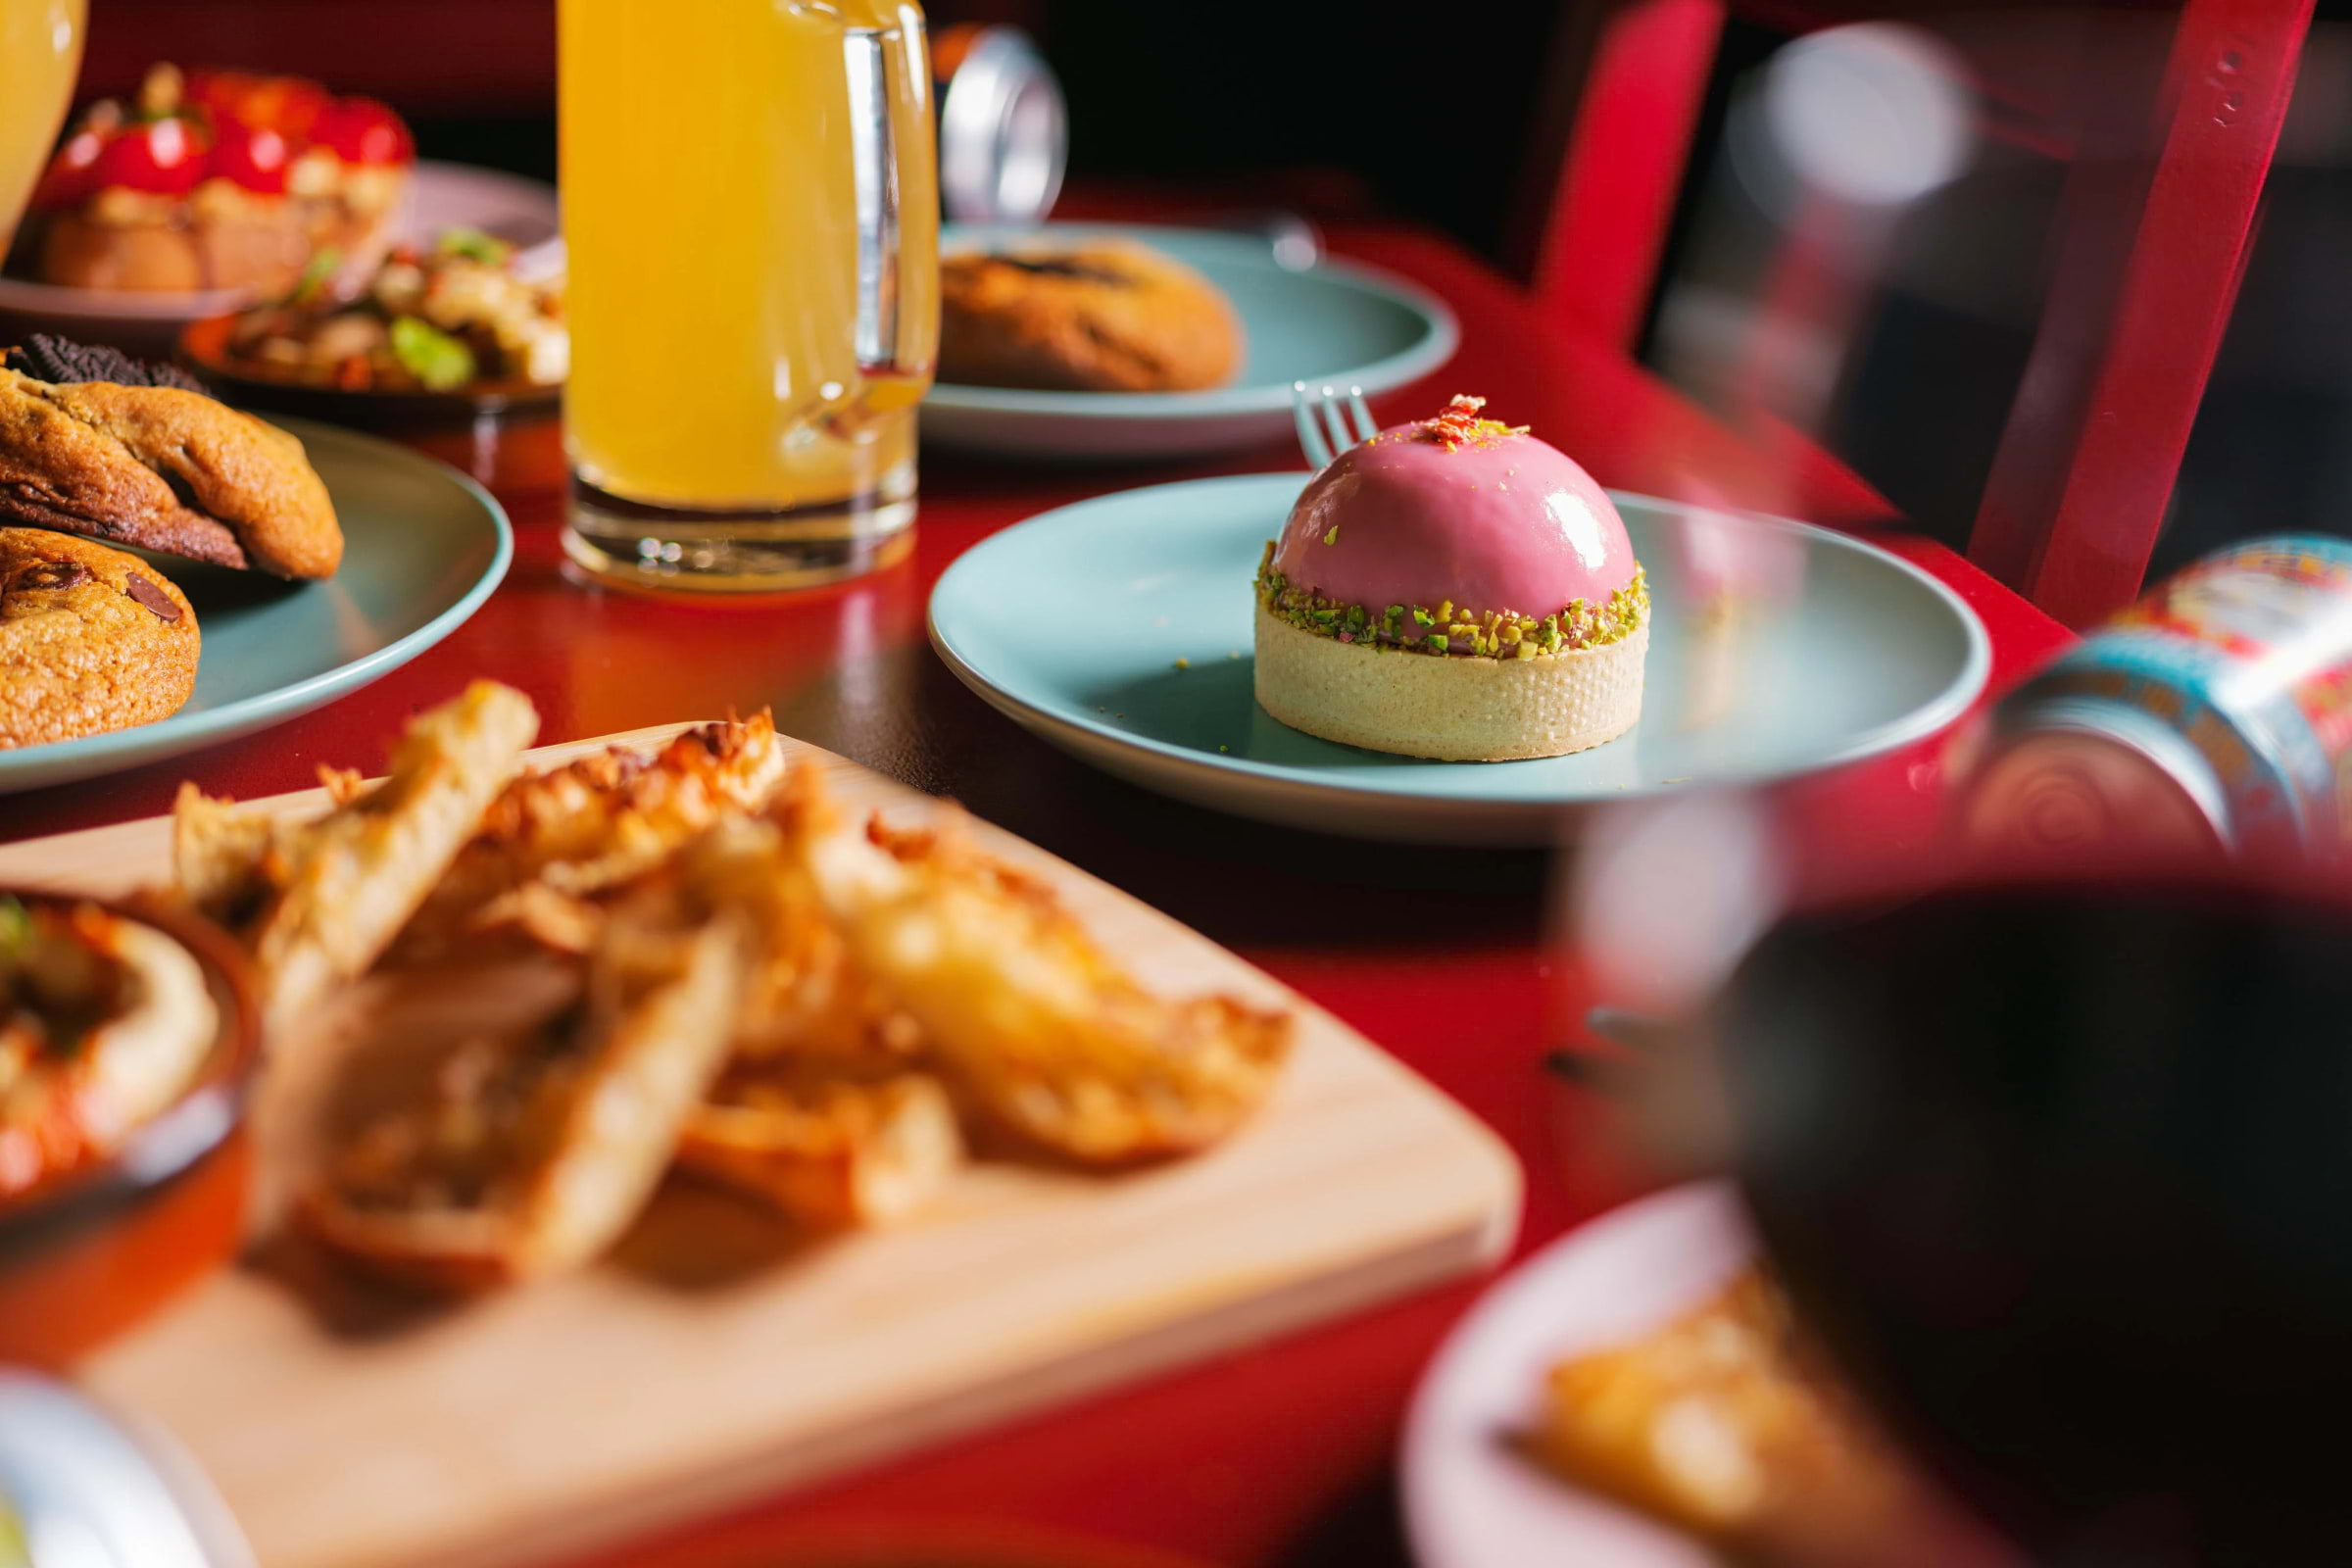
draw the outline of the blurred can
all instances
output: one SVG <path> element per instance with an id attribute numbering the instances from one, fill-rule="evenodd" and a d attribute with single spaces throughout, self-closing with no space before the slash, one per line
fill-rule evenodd
<path id="1" fill-rule="evenodd" d="M 2271 854 L 2335 854 L 2352 831 L 2352 542 L 2288 535 L 2245 542 L 2200 560 L 2091 635 L 1996 706 L 1965 797 L 1964 817 L 1971 834 L 2023 847 L 2051 849 L 2111 840 Z"/>
<path id="2" fill-rule="evenodd" d="M 965 24 L 945 30 L 933 47 L 934 70 L 945 88 L 941 95 L 938 167 L 943 207 L 950 220 L 969 224 L 1024 227 L 1044 220 L 1058 196 L 1066 166 L 1068 138 L 1066 107 L 1056 77 L 1028 35 L 1014 26 Z"/>
<path id="3" fill-rule="evenodd" d="M 34 1374 L 0 1367 L 0 1568 L 253 1568 L 255 1559 L 221 1500 L 190 1459 L 157 1432 L 130 1428 L 65 1385 Z"/>

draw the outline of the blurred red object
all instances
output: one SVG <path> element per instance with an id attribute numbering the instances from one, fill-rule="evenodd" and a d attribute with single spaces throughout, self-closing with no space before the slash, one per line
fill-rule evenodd
<path id="1" fill-rule="evenodd" d="M 316 80 L 295 76 L 261 76 L 242 72 L 199 69 L 187 74 L 185 94 L 188 101 L 206 108 L 217 126 L 224 121 L 270 130 L 299 141 L 310 138 L 312 129 L 330 102 L 326 90 Z"/>
<path id="2" fill-rule="evenodd" d="M 542 115 L 552 111 L 555 95 L 555 0 L 99 0 L 93 6 L 79 95 L 82 100 L 133 90 L 150 63 L 161 58 L 209 62 L 260 76 L 279 74 L 323 80 L 336 90 L 383 98 L 411 114 Z M 298 117 L 302 106 L 289 100 L 285 109 Z M 289 132 L 308 127 L 276 124 Z"/>
<path id="3" fill-rule="evenodd" d="M 1964 86 L 1986 110 L 1986 126 L 2063 157 L 2068 165 L 2038 329 L 1975 521 L 1970 557 L 2060 620 L 2081 628 L 2136 595 L 2232 303 L 2312 10 L 2311 0 L 2188 0 L 2175 12 L 2089 8 L 2092 31 L 2056 74 L 2021 83 L 2003 74 L 2015 61 L 1969 59 Z M 1521 227 L 1524 262 L 1551 320 L 1631 350 L 1642 329 L 1725 22 L 1735 16 L 1798 35 L 1844 24 L 1931 14 L 1901 0 L 1640 0 L 1612 7 L 1587 1 L 1563 24 L 1553 69 L 1552 119 L 1538 129 L 1536 201 Z M 1799 217 L 1766 295 L 1800 315 L 1822 293 L 1821 234 Z"/>
<path id="4" fill-rule="evenodd" d="M 1212 1568 L 1209 1564 L 1135 1545 L 980 1520 L 915 1522 L 880 1519 L 828 1525 L 788 1538 L 783 1544 L 741 1554 L 701 1543 L 682 1557 L 635 1546 L 624 1559 L 632 1568 L 682 1568 L 689 1562 L 713 1568 Z"/>

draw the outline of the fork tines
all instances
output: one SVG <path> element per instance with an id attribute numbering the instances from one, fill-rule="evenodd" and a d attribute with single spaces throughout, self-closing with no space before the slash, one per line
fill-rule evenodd
<path id="1" fill-rule="evenodd" d="M 1314 393 L 1305 381 L 1293 381 L 1292 392 L 1295 417 L 1302 451 L 1313 470 L 1319 471 L 1330 464 L 1338 453 L 1371 438 L 1378 429 L 1364 400 L 1360 386 L 1349 385 L 1344 404 L 1336 387 L 1327 383 Z"/>

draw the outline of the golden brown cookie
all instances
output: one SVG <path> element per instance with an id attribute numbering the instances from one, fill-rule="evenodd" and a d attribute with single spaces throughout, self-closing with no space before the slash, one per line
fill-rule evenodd
<path id="1" fill-rule="evenodd" d="M 1214 387 L 1231 379 L 1241 364 L 1244 338 L 1231 306 L 1212 283 L 1186 266 L 1138 244 L 1113 241 L 1067 249 L 1025 249 L 1004 254 L 965 253 L 942 258 L 942 325 L 939 380 L 960 384 L 1089 391 L 1177 391 Z"/>
<path id="2" fill-rule="evenodd" d="M 41 359 L 11 350 L 11 364 L 47 371 L 51 379 L 0 366 L 0 520 L 57 529 L 231 567 L 296 578 L 328 577 L 339 564 L 343 541 L 328 494 L 295 436 L 202 394 L 172 385 L 130 385 L 110 379 L 73 378 Z"/>
<path id="3" fill-rule="evenodd" d="M 153 722 L 177 710 L 191 695 L 199 660 L 200 636 L 195 613 L 179 590 L 136 557 L 76 537 L 40 529 L 0 528 L 0 749 L 36 745 Z"/>

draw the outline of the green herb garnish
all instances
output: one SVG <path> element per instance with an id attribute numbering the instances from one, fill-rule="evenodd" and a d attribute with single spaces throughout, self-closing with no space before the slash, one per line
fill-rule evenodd
<path id="1" fill-rule="evenodd" d="M 436 254 L 445 257 L 460 257 L 495 266 L 504 266 L 513 250 L 510 244 L 478 228 L 467 226 L 459 226 L 443 230 L 436 241 Z"/>
<path id="2" fill-rule="evenodd" d="M 322 296 L 341 268 L 342 259 L 339 251 L 332 247 L 322 247 L 312 255 L 286 298 L 288 305 L 308 305 Z"/>
<path id="3" fill-rule="evenodd" d="M 396 358 L 427 390 L 448 391 L 466 384 L 475 376 L 475 358 L 466 344 L 415 316 L 396 317 L 389 325 L 389 343 Z"/>

